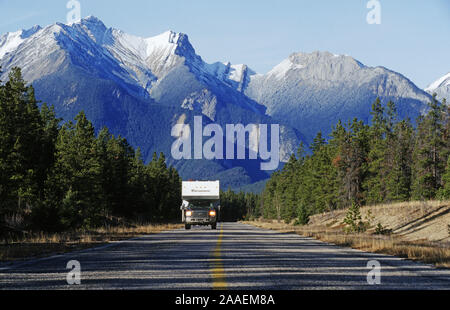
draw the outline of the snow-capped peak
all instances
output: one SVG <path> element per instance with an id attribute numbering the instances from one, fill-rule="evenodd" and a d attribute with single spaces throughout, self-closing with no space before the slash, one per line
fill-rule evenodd
<path id="1" fill-rule="evenodd" d="M 92 24 L 103 25 L 104 27 L 104 23 L 98 18 L 92 15 L 89 15 L 89 16 L 82 18 L 81 19 L 71 23 L 65 25 L 72 26 L 76 24 Z"/>
<path id="2" fill-rule="evenodd" d="M 258 75 L 256 78 L 283 80 L 291 78 L 298 79 L 300 76 L 305 79 L 314 79 L 334 81 L 342 79 L 342 77 L 366 68 L 366 66 L 350 56 L 334 54 L 326 51 L 314 51 L 316 52 L 308 53 L 301 52 L 291 54 L 288 58 L 284 60 L 265 75 Z"/>
<path id="3" fill-rule="evenodd" d="M 181 34 L 175 32 L 171 30 L 169 30 L 165 32 L 155 36 L 144 39 L 149 43 L 157 45 L 172 44 L 177 44 L 179 38 Z"/>
<path id="4" fill-rule="evenodd" d="M 80 28 L 89 35 L 90 38 L 99 44 L 103 44 L 103 39 L 104 41 L 105 34 L 108 29 L 101 20 L 97 18 L 94 16 L 89 16 L 85 18 L 84 18 L 79 21 L 68 26 L 74 29 L 78 29 Z"/>
<path id="5" fill-rule="evenodd" d="M 0 59 L 4 57 L 4 55 L 13 51 L 24 41 L 21 36 L 22 34 L 22 30 L 20 31 L 7 33 L 4 36 L 0 38 Z"/>
<path id="6" fill-rule="evenodd" d="M 287 73 L 292 70 L 299 69 L 303 69 L 305 65 L 299 64 L 297 64 L 292 61 L 291 57 L 289 57 L 276 66 L 270 71 L 268 72 L 268 76 L 273 76 L 278 79 L 281 79 L 286 76 Z"/>
<path id="7" fill-rule="evenodd" d="M 0 59 L 4 57 L 8 53 L 15 51 L 24 41 L 42 29 L 41 27 L 37 25 L 29 29 L 16 31 L 17 32 L 10 32 L 0 37 Z"/>
<path id="8" fill-rule="evenodd" d="M 437 88 L 450 85 L 450 72 L 448 73 L 434 82 L 427 88 L 426 87 L 425 91 L 430 92 L 432 92 L 436 90 Z"/>
<path id="9" fill-rule="evenodd" d="M 91 15 L 85 18 L 83 18 L 79 21 L 73 24 L 79 24 L 83 25 L 88 26 L 99 28 L 106 28 L 105 24 L 99 19 L 96 17 Z"/>
<path id="10" fill-rule="evenodd" d="M 98 23 L 103 24 L 103 22 L 99 19 L 96 17 L 92 15 L 90 15 L 86 17 L 81 19 L 81 21 L 96 23 Z"/>
<path id="11" fill-rule="evenodd" d="M 171 31 L 167 31 L 162 34 L 144 39 L 144 41 L 146 44 L 146 52 L 147 58 L 153 54 L 158 51 L 164 50 L 169 53 L 174 53 L 178 46 L 178 42 L 182 34 Z"/>

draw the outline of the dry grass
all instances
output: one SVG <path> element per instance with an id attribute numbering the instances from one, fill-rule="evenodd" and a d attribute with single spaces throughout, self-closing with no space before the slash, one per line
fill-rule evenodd
<path id="1" fill-rule="evenodd" d="M 345 216 L 346 210 L 337 211 L 316 215 L 311 218 L 310 224 L 303 226 L 297 226 L 278 221 L 252 221 L 247 223 L 259 227 L 287 233 L 294 233 L 341 246 L 345 246 L 369 252 L 387 254 L 432 264 L 436 266 L 450 268 L 450 248 L 448 222 L 450 203 L 433 201 L 431 202 L 412 202 L 396 204 L 371 206 L 362 208 L 363 218 L 369 209 L 374 217 L 371 228 L 366 233 L 352 234 L 343 233 L 342 221 Z M 394 232 L 390 235 L 374 235 L 374 226 L 379 222 Z"/>
<path id="2" fill-rule="evenodd" d="M 167 230 L 181 228 L 179 224 L 148 224 L 144 225 L 121 226 L 115 227 L 105 227 L 93 230 L 67 233 L 50 234 L 44 233 L 29 233 L 23 237 L 11 237 L 0 242 L 0 261 L 11 261 L 35 257 L 40 257 L 52 254 L 59 254 L 93 247 L 110 242 L 124 240 L 143 235 L 152 234 Z"/>
<path id="3" fill-rule="evenodd" d="M 366 234 L 350 235 L 335 233 L 328 233 L 305 233 L 304 235 L 310 236 L 326 242 L 335 244 L 337 245 L 346 246 L 368 252 L 387 254 L 419 261 L 432 264 L 439 267 L 445 267 L 450 268 L 450 247 L 435 243 L 428 242 L 406 241 L 399 240 L 394 236 L 386 238 Z"/>
<path id="4" fill-rule="evenodd" d="M 415 201 L 390 204 L 384 204 L 362 207 L 361 212 L 363 219 L 367 217 L 370 209 L 372 217 L 371 223 L 372 229 L 368 232 L 374 232 L 374 228 L 379 222 L 384 227 L 393 231 L 398 236 L 402 236 L 403 240 L 414 241 L 427 241 L 450 242 L 450 236 L 448 230 L 448 225 L 450 222 L 450 201 Z M 338 210 L 330 212 L 311 216 L 309 227 L 320 230 L 328 229 L 331 230 L 340 230 L 346 214 L 346 210 Z"/>

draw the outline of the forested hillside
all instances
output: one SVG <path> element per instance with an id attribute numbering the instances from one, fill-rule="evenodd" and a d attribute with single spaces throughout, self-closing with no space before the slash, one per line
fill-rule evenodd
<path id="1" fill-rule="evenodd" d="M 139 148 L 135 151 L 124 138 L 112 135 L 105 126 L 96 136 L 94 128 L 83 112 L 79 113 L 74 121 L 63 122 L 55 117 L 54 109 L 44 104 L 40 110 L 32 86 L 28 86 L 22 77 L 20 69 L 14 68 L 9 75 L 9 80 L 0 84 L 0 230 L 4 231 L 12 229 L 27 230 L 31 229 L 56 232 L 81 228 L 89 228 L 110 223 L 116 217 L 138 221 L 168 221 L 177 219 L 179 215 L 181 180 L 176 170 L 166 166 L 165 156 L 154 154 L 153 159 L 148 165 L 144 165 Z"/>
<path id="2" fill-rule="evenodd" d="M 292 156 L 281 172 L 275 173 L 267 184 L 262 197 L 261 215 L 266 218 L 290 221 L 296 219 L 299 224 L 306 224 L 310 215 L 347 207 L 351 205 L 362 205 L 415 200 L 446 199 L 450 198 L 450 109 L 445 102 L 439 103 L 434 96 L 427 114 L 418 118 L 415 127 L 410 120 L 399 120 L 395 104 L 391 101 L 384 105 L 378 99 L 373 103 L 370 126 L 357 119 L 345 124 L 339 122 L 334 128 L 328 140 L 319 132 L 311 145 L 312 155 L 307 155 L 304 151 L 304 146 L 300 147 L 296 156 Z"/>

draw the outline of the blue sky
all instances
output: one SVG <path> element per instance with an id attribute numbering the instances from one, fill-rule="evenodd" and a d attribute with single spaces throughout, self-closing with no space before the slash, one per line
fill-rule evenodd
<path id="1" fill-rule="evenodd" d="M 103 20 L 108 27 L 118 28 L 128 33 L 145 37 L 156 35 L 170 29 L 179 32 L 187 33 L 196 50 L 207 62 L 228 61 L 236 64 L 245 63 L 259 73 L 265 73 L 294 52 L 328 51 L 338 54 L 347 54 L 370 66 L 380 65 L 401 73 L 423 88 L 450 71 L 450 0 L 380 0 L 382 17 L 380 25 L 367 25 L 366 18 L 369 11 L 366 7 L 368 0 L 269 0 L 158 0 L 130 0 L 126 1 L 106 0 L 80 0 L 82 16 L 94 15 Z M 29 28 L 37 24 L 44 26 L 57 22 L 66 22 L 66 0 L 42 0 L 38 1 L 20 0 L 0 0 L 0 33 Z"/>

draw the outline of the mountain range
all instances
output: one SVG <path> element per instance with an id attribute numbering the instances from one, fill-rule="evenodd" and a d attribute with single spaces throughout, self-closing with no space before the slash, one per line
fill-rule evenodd
<path id="1" fill-rule="evenodd" d="M 246 65 L 226 62 L 206 63 L 196 52 L 186 34 L 169 31 L 154 37 L 140 38 L 106 26 L 101 20 L 91 16 L 72 24 L 57 23 L 43 28 L 39 26 L 2 35 L 0 39 L 0 63 L 3 73 L 0 77 L 2 81 L 13 66 L 21 67 L 25 80 L 33 84 L 38 99 L 54 105 L 58 116 L 69 121 L 83 109 L 97 130 L 106 125 L 114 134 L 126 137 L 130 144 L 141 149 L 145 161 L 151 160 L 153 152 L 165 152 L 168 163 L 176 167 L 184 179 L 221 179 L 223 187 L 237 188 L 267 179 L 271 173 L 260 170 L 260 160 L 173 160 L 169 155 L 174 138 L 170 136 L 172 126 L 181 122 L 193 126 L 194 115 L 202 115 L 205 124 L 215 123 L 225 128 L 225 124 L 280 124 L 280 156 L 284 163 L 302 142 L 308 145 L 319 131 L 326 135 L 339 120 L 347 121 L 356 117 L 368 122 L 372 103 L 379 96 L 384 103 L 391 99 L 397 104 L 399 116 L 414 119 L 425 111 L 431 98 L 429 91 L 438 91 L 441 97 L 448 96 L 449 79 L 432 85 L 433 89 L 422 90 L 401 74 L 382 67 L 368 67 L 350 56 L 333 54 L 328 52 L 294 53 L 266 74 L 258 74 Z"/>

